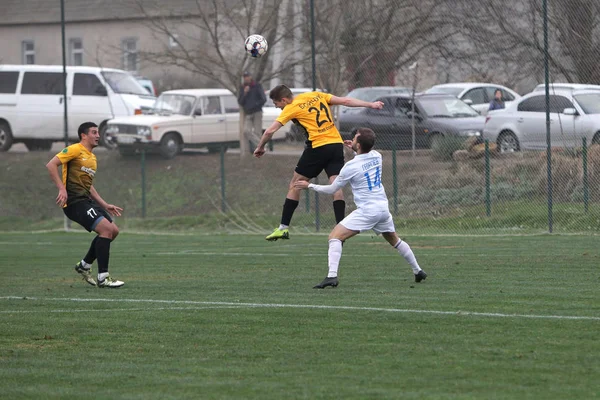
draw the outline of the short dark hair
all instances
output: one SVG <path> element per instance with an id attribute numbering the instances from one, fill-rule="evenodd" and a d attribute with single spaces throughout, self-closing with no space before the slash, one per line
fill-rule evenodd
<path id="1" fill-rule="evenodd" d="M 368 153 L 373 147 L 375 143 L 376 136 L 373 130 L 369 128 L 361 127 L 354 132 L 353 136 L 359 135 L 357 139 L 357 143 L 361 144 L 361 148 L 364 153 Z"/>
<path id="2" fill-rule="evenodd" d="M 92 122 L 85 122 L 80 125 L 78 129 L 78 136 L 80 141 L 81 139 L 81 135 L 84 134 L 88 134 L 90 128 L 97 127 L 99 126 Z"/>
<path id="3" fill-rule="evenodd" d="M 503 94 L 501 89 L 500 88 L 496 88 L 494 94 L 497 94 L 495 93 L 500 92 L 502 94 Z"/>
<path id="4" fill-rule="evenodd" d="M 270 91 L 269 97 L 274 101 L 280 101 L 284 98 L 288 98 L 292 99 L 293 98 L 293 94 L 289 88 L 287 86 L 283 85 L 278 85 Z"/>

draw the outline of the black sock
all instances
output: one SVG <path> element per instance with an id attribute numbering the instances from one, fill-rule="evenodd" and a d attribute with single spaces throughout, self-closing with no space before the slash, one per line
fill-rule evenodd
<path id="1" fill-rule="evenodd" d="M 299 205 L 299 201 L 294 200 L 287 198 L 286 199 L 284 203 L 281 221 L 281 224 L 289 226 L 294 212 L 298 205 Z"/>
<path id="2" fill-rule="evenodd" d="M 333 206 L 336 222 L 336 224 L 341 222 L 344 219 L 345 215 L 345 206 L 346 204 L 344 200 L 334 200 L 333 202 Z"/>
<path id="3" fill-rule="evenodd" d="M 90 245 L 90 247 L 87 253 L 83 259 L 87 264 L 92 264 L 96 259 L 96 243 L 99 236 L 96 236 L 92 241 Z"/>
<path id="4" fill-rule="evenodd" d="M 110 250 L 110 244 L 112 240 L 107 238 L 102 237 L 98 237 L 96 241 L 96 252 L 98 264 L 98 273 L 107 273 L 108 271 L 109 256 Z"/>

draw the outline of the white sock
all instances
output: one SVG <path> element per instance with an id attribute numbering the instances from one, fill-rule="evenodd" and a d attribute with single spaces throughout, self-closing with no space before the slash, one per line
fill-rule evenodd
<path id="1" fill-rule="evenodd" d="M 282 230 L 287 229 L 289 226 L 288 225 L 280 224 L 279 228 L 277 229 Z"/>
<path id="2" fill-rule="evenodd" d="M 109 276 L 109 273 L 107 272 L 105 273 L 99 273 L 98 276 L 98 280 L 99 282 L 104 280 L 105 279 Z"/>
<path id="3" fill-rule="evenodd" d="M 83 260 L 81 260 L 81 265 L 86 269 L 90 269 L 92 265 L 93 264 L 89 264 L 87 263 Z"/>
<path id="4" fill-rule="evenodd" d="M 337 277 L 338 268 L 342 253 L 342 242 L 338 239 L 330 239 L 329 242 L 328 259 L 329 271 L 327 277 L 329 278 L 333 277 Z"/>
<path id="5" fill-rule="evenodd" d="M 412 269 L 414 274 L 417 274 L 421 269 L 416 259 L 416 258 L 409 245 L 401 240 L 394 246 L 397 250 L 405 259 L 410 265 Z"/>

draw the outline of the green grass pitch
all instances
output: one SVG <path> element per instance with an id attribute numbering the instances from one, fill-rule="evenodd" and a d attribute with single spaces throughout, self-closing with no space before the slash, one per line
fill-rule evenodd
<path id="1" fill-rule="evenodd" d="M 600 397 L 600 278 L 597 237 L 583 235 L 406 237 L 429 278 L 416 285 L 408 264 L 382 239 L 364 234 L 345 243 L 340 269 L 340 287 L 323 290 L 312 289 L 327 273 L 327 237 L 323 235 L 293 235 L 291 240 L 271 243 L 256 235 L 155 235 L 124 233 L 112 244 L 110 273 L 127 284 L 119 289 L 97 289 L 82 282 L 72 267 L 84 255 L 92 235 L 77 233 L 0 234 L 0 398 L 13 399 L 536 399 L 588 399 Z"/>

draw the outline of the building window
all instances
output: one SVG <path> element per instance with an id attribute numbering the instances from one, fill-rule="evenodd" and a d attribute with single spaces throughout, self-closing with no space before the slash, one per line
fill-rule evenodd
<path id="1" fill-rule="evenodd" d="M 122 65 L 124 70 L 131 71 L 137 71 L 138 67 L 137 38 L 127 38 L 122 40 L 122 48 L 123 52 L 122 59 Z"/>
<path id="2" fill-rule="evenodd" d="M 35 49 L 34 42 L 32 41 L 23 41 L 22 44 L 22 52 L 23 56 L 22 59 L 23 64 L 35 64 Z"/>
<path id="3" fill-rule="evenodd" d="M 83 65 L 83 51 L 82 39 L 78 38 L 72 38 L 69 42 L 70 61 L 70 65 L 79 66 Z"/>

